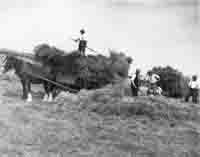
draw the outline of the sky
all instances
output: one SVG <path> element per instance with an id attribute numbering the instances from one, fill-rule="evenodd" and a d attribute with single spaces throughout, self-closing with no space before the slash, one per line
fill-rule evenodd
<path id="1" fill-rule="evenodd" d="M 180 6 L 167 6 L 166 4 L 174 2 L 174 0 L 66 0 L 7 0 L 5 1 L 0 1 L 0 48 L 5 48 L 32 53 L 34 46 L 42 43 L 46 43 L 68 51 L 74 49 L 78 46 L 70 40 L 71 37 L 76 38 L 79 34 L 80 28 L 85 28 L 88 41 L 88 46 L 98 51 L 99 53 L 107 55 L 109 49 L 113 49 L 124 52 L 133 58 L 133 63 L 130 72 L 133 72 L 136 68 L 140 68 L 144 72 L 155 66 L 163 66 L 170 65 L 187 75 L 196 74 L 200 75 L 200 58 L 199 33 L 198 26 L 194 20 L 194 7 Z"/>

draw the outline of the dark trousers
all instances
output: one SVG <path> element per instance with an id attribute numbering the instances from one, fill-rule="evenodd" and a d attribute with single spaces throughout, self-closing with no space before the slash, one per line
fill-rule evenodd
<path id="1" fill-rule="evenodd" d="M 138 91 L 139 89 L 133 85 L 132 81 L 131 84 L 131 88 L 133 97 L 134 96 L 138 96 Z"/>
<path id="2" fill-rule="evenodd" d="M 83 47 L 79 47 L 78 49 L 81 55 L 85 56 L 85 49 L 87 48 Z"/>
<path id="3" fill-rule="evenodd" d="M 198 103 L 199 91 L 200 90 L 196 89 L 191 88 L 190 87 L 189 92 L 185 98 L 185 101 L 188 102 L 190 97 L 192 97 L 192 102 L 194 103 Z"/>
<path id="4" fill-rule="evenodd" d="M 80 40 L 78 47 L 78 49 L 81 55 L 85 56 L 85 52 L 87 45 L 87 41 L 85 40 Z"/>

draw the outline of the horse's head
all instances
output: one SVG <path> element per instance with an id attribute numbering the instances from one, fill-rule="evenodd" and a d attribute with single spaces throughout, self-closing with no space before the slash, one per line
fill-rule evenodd
<path id="1" fill-rule="evenodd" d="M 5 73 L 9 71 L 14 69 L 15 67 L 16 62 L 16 58 L 11 56 L 10 56 L 6 57 L 6 58 L 3 68 L 3 73 Z"/>

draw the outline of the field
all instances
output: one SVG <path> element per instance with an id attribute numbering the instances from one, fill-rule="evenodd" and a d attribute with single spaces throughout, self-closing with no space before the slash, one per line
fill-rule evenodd
<path id="1" fill-rule="evenodd" d="M 162 97 L 142 97 L 134 98 L 123 96 L 125 92 L 120 86 L 109 86 L 99 90 L 89 91 L 82 91 L 77 95 L 62 92 L 54 103 L 45 103 L 41 101 L 42 95 L 42 88 L 35 86 L 33 88 L 34 101 L 31 103 L 27 103 L 20 99 L 21 91 L 21 87 L 18 81 L 12 78 L 7 77 L 0 80 L 0 86 L 0 156 L 5 157 L 200 157 L 200 106 L 182 102 L 182 100 L 169 99 Z"/>

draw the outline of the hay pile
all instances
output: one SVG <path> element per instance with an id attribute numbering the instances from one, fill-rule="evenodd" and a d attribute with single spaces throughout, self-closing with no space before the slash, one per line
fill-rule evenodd
<path id="1" fill-rule="evenodd" d="M 197 111 L 198 105 L 185 104 L 180 101 L 173 99 L 168 99 L 164 97 L 130 97 L 130 90 L 125 86 L 123 81 L 122 83 L 115 85 L 109 85 L 101 89 L 93 90 L 89 91 L 85 90 L 81 90 L 77 95 L 68 93 L 63 93 L 57 97 L 57 101 L 64 104 L 77 104 L 80 108 L 88 110 L 92 112 L 95 112 L 102 115 L 113 115 L 129 117 L 132 116 L 144 116 L 149 118 L 153 120 L 157 120 L 161 119 L 166 120 L 170 122 L 188 120 L 196 120 L 200 118 Z"/>
<path id="2" fill-rule="evenodd" d="M 69 52 L 65 52 L 54 47 L 44 44 L 38 46 L 34 49 L 36 58 L 44 63 L 52 67 L 52 71 L 56 73 L 57 77 L 57 82 L 76 85 L 82 88 L 84 82 L 87 86 L 88 89 L 99 88 L 108 84 L 127 78 L 130 65 L 132 62 L 132 58 L 128 57 L 124 54 L 113 51 L 110 51 L 110 56 L 108 57 L 101 55 L 95 55 L 81 56 L 79 52 L 75 51 Z"/>

